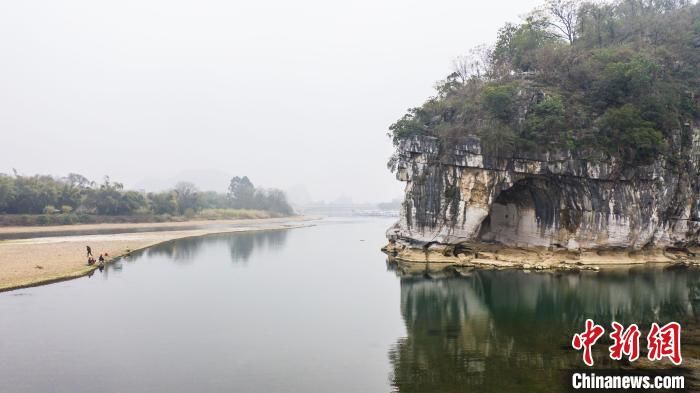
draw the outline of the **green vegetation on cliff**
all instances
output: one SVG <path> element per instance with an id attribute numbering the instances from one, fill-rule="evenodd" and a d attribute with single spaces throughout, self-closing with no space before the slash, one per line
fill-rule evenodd
<path id="1" fill-rule="evenodd" d="M 691 127 L 700 116 L 700 4 L 682 0 L 624 0 L 612 3 L 597 3 L 572 0 L 550 0 L 542 7 L 534 11 L 520 24 L 507 24 L 500 30 L 494 46 L 474 49 L 470 54 L 455 61 L 455 71 L 437 85 L 437 94 L 419 107 L 413 108 L 389 128 L 394 143 L 414 135 L 432 135 L 447 141 L 467 135 L 480 135 L 484 148 L 496 154 L 512 154 L 515 150 L 537 152 L 555 149 L 566 149 L 584 156 L 606 153 L 631 165 L 649 164 L 662 153 L 672 158 L 676 152 L 670 145 L 674 130 L 687 139 Z"/>

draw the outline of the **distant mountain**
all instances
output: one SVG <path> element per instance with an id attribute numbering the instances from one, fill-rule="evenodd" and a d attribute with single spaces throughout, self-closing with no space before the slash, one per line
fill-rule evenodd
<path id="1" fill-rule="evenodd" d="M 311 204 L 312 204 L 312 199 L 308 190 L 305 185 L 298 184 L 300 185 L 295 185 L 289 188 L 285 191 L 286 196 L 289 203 L 296 207 L 302 208 Z"/>
<path id="2" fill-rule="evenodd" d="M 134 184 L 131 188 L 139 190 L 154 191 L 161 191 L 173 188 L 178 182 L 187 181 L 194 184 L 201 190 L 209 191 L 226 192 L 230 181 L 233 175 L 223 171 L 212 169 L 200 169 L 196 170 L 189 170 L 183 171 L 171 177 L 148 177 L 141 180 Z"/>

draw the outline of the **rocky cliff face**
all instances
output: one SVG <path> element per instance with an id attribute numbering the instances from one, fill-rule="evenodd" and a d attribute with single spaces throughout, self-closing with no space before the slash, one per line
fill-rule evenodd
<path id="1" fill-rule="evenodd" d="M 515 153 L 508 157 L 486 154 L 478 137 L 469 137 L 457 143 L 448 144 L 433 137 L 416 137 L 402 141 L 398 148 L 397 178 L 406 183 L 404 204 L 399 222 L 387 232 L 392 252 L 410 249 L 435 250 L 446 256 L 469 256 L 473 247 L 486 244 L 524 248 L 537 248 L 578 253 L 593 250 L 624 250 L 628 252 L 696 247 L 700 234 L 700 129 L 688 127 L 673 134 L 670 151 L 680 152 L 680 160 L 659 159 L 650 166 L 628 167 L 605 156 L 581 158 L 566 152 L 550 152 L 542 154 Z"/>

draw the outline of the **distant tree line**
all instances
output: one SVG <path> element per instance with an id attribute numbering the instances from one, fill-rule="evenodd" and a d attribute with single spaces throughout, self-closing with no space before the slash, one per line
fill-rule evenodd
<path id="1" fill-rule="evenodd" d="M 231 179 L 227 196 L 232 208 L 243 209 L 267 210 L 287 214 L 291 214 L 293 210 L 287 201 L 286 196 L 283 191 L 276 189 L 264 189 L 256 188 L 247 176 L 240 177 L 236 176 Z"/>
<path id="2" fill-rule="evenodd" d="M 125 190 L 123 184 L 111 181 L 107 176 L 100 185 L 79 174 L 70 174 L 65 177 L 58 178 L 46 175 L 23 176 L 18 174 L 10 175 L 0 173 L 0 213 L 11 214 L 86 214 L 113 216 L 120 216 L 144 214 L 167 215 L 190 215 L 205 209 L 252 209 L 268 211 L 286 215 L 294 213 L 284 193 L 276 189 L 256 189 L 247 177 L 234 177 L 231 182 L 231 191 L 227 194 L 210 191 L 200 191 L 190 182 L 180 182 L 172 190 L 148 193 L 131 190 Z"/>

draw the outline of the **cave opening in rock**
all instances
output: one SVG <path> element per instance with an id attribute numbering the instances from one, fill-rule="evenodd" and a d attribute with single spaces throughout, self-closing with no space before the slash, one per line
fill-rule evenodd
<path id="1" fill-rule="evenodd" d="M 548 245 L 546 233 L 548 228 L 555 227 L 559 218 L 558 187 L 545 179 L 537 178 L 526 178 L 518 181 L 509 188 L 500 192 L 490 207 L 489 213 L 481 225 L 479 237 L 482 241 L 503 243 L 509 245 Z"/>

